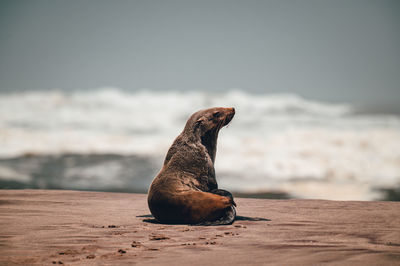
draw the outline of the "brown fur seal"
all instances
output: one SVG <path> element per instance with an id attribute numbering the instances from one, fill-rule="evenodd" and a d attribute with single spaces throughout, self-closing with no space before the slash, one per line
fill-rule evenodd
<path id="1" fill-rule="evenodd" d="M 218 134 L 220 129 L 231 121 L 235 113 L 234 108 L 211 108 L 196 112 L 189 118 L 183 131 L 175 140 L 167 153 L 162 169 L 152 182 L 148 194 L 148 205 L 151 212 L 158 221 L 163 223 L 196 224 L 212 225 L 233 223 L 236 215 L 235 206 L 231 192 L 219 189 L 216 180 L 214 166 Z"/>

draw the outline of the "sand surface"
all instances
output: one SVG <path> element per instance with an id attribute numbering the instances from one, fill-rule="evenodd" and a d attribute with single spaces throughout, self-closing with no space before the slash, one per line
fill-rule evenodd
<path id="1" fill-rule="evenodd" d="M 74 265 L 263 265 L 309 265 L 322 264 L 345 265 L 400 265 L 400 202 L 354 202 L 311 200 L 273 200 L 236 198 L 238 219 L 233 225 L 223 226 L 208 226 L 168 225 L 158 224 L 150 215 L 144 194 L 131 194 L 44 190 L 0 190 L 0 265 L 28 265 L 32 264 L 49 265 L 57 264 Z"/>

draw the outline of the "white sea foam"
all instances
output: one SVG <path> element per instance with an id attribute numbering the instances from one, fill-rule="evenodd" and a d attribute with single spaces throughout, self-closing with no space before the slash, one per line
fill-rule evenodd
<path id="1" fill-rule="evenodd" d="M 234 190 L 251 191 L 276 189 L 286 191 L 297 196 L 333 199 L 373 199 L 371 188 L 398 185 L 400 181 L 400 120 L 398 116 L 384 115 L 354 115 L 349 104 L 332 104 L 308 100 L 292 94 L 250 94 L 239 91 L 220 93 L 194 92 L 159 92 L 151 91 L 129 92 L 113 88 L 105 88 L 100 90 L 68 92 L 54 90 L 49 92 L 39 91 L 5 94 L 0 94 L 0 156 L 6 158 L 25 154 L 104 153 L 132 154 L 155 157 L 161 161 L 172 141 L 180 132 L 190 114 L 199 109 L 214 106 L 235 106 L 237 113 L 230 126 L 220 132 L 216 166 L 220 186 Z"/>

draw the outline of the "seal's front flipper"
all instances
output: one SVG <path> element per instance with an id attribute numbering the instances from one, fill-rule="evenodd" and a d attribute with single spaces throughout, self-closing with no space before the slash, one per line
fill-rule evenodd
<path id="1" fill-rule="evenodd" d="M 234 221 L 236 217 L 236 210 L 234 206 L 232 206 L 226 211 L 225 215 L 213 223 L 215 225 L 225 225 L 232 224 Z"/>
<path id="2" fill-rule="evenodd" d="M 222 225 L 228 225 L 233 223 L 236 217 L 236 211 L 234 206 L 230 206 L 230 207 L 226 209 L 226 211 L 223 216 L 216 220 L 212 221 L 208 221 L 196 224 L 193 225 L 203 226 Z"/>
<path id="3" fill-rule="evenodd" d="M 235 207 L 236 205 L 235 201 L 234 203 L 233 195 L 228 191 L 221 189 L 213 189 L 215 190 L 211 190 L 210 193 L 211 193 L 223 196 L 230 198 L 231 202 Z"/>

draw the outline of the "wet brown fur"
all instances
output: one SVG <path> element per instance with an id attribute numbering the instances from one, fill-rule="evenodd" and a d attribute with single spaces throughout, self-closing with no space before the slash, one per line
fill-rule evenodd
<path id="1" fill-rule="evenodd" d="M 189 118 L 183 131 L 174 141 L 167 154 L 162 168 L 151 184 L 148 195 L 148 204 L 151 212 L 156 219 L 164 223 L 179 223 L 196 224 L 218 220 L 232 210 L 234 203 L 232 195 L 228 192 L 223 190 L 218 190 L 218 186 L 216 180 L 214 166 L 218 133 L 221 128 L 229 123 L 235 114 L 234 108 L 223 108 L 219 107 L 199 111 L 195 113 Z"/>

